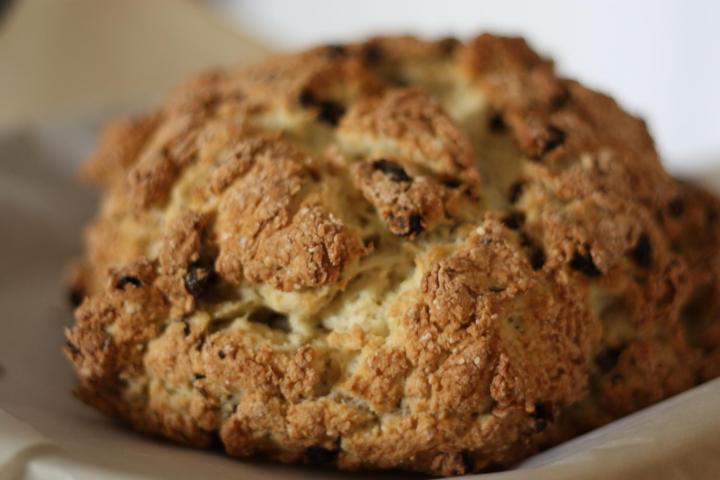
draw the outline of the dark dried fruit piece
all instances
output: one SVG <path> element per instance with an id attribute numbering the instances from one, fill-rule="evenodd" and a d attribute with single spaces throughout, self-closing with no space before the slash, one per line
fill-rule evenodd
<path id="1" fill-rule="evenodd" d="M 548 424 L 547 420 L 543 419 L 536 419 L 535 422 L 535 431 L 536 433 L 540 433 L 544 431 L 547 427 Z"/>
<path id="2" fill-rule="evenodd" d="M 462 181 L 456 178 L 447 178 L 442 181 L 443 185 L 451 189 L 455 189 L 461 186 L 462 185 Z"/>
<path id="3" fill-rule="evenodd" d="M 320 110 L 318 115 L 320 120 L 332 126 L 337 126 L 340 120 L 345 113 L 345 107 L 338 103 L 333 101 L 323 101 L 318 104 Z"/>
<path id="4" fill-rule="evenodd" d="M 84 293 L 78 288 L 71 288 L 68 293 L 68 300 L 71 306 L 75 307 L 79 306 L 82 302 L 84 298 Z"/>
<path id="5" fill-rule="evenodd" d="M 524 214 L 522 212 L 512 211 L 501 220 L 504 225 L 508 228 L 512 230 L 517 230 L 521 227 L 524 222 L 525 218 Z"/>
<path id="6" fill-rule="evenodd" d="M 532 269 L 536 271 L 540 270 L 544 266 L 546 259 L 545 253 L 540 247 L 533 245 L 530 250 L 529 257 L 529 261 Z"/>
<path id="7" fill-rule="evenodd" d="M 590 251 L 586 252 L 588 253 L 582 254 L 576 251 L 569 264 L 572 269 L 582 273 L 589 277 L 598 277 L 603 273 L 598 269 L 593 260 Z"/>
<path id="8" fill-rule="evenodd" d="M 645 233 L 640 235 L 637 243 L 632 251 L 632 257 L 638 265 L 643 267 L 647 267 L 651 264 L 652 258 L 652 246 L 650 242 L 649 236 Z"/>
<path id="9" fill-rule="evenodd" d="M 453 53 L 454 51 L 460 44 L 459 40 L 453 37 L 445 37 L 447 38 L 440 39 L 437 43 L 438 47 L 439 47 L 443 54 L 447 55 Z"/>
<path id="10" fill-rule="evenodd" d="M 394 162 L 384 159 L 374 160 L 372 164 L 374 170 L 380 171 L 388 176 L 393 182 L 411 182 L 412 178 L 407 173 L 402 166 Z"/>
<path id="11" fill-rule="evenodd" d="M 364 61 L 369 65 L 373 65 L 379 63 L 384 55 L 382 50 L 380 46 L 372 43 L 365 46 L 362 52 L 362 56 Z"/>
<path id="12" fill-rule="evenodd" d="M 218 356 L 220 359 L 224 359 L 226 358 L 226 354 L 223 350 L 219 350 L 218 352 Z"/>
<path id="13" fill-rule="evenodd" d="M 547 425 L 554 420 L 554 414 L 551 406 L 543 402 L 536 402 L 534 405 L 534 411 L 530 415 L 535 421 L 535 428 L 536 432 L 540 432 L 546 429 Z"/>
<path id="14" fill-rule="evenodd" d="M 298 102 L 301 106 L 306 107 L 311 107 L 316 105 L 317 101 L 312 91 L 306 88 L 300 92 L 298 98 Z"/>
<path id="15" fill-rule="evenodd" d="M 530 237 L 525 231 L 521 231 L 518 233 L 519 239 L 519 241 L 521 246 L 526 248 L 534 246 L 534 241 Z"/>
<path id="16" fill-rule="evenodd" d="M 524 187 L 524 182 L 520 180 L 513 182 L 510 186 L 508 198 L 509 202 L 513 204 L 517 202 L 522 195 Z"/>
<path id="17" fill-rule="evenodd" d="M 612 348 L 610 347 L 604 349 L 597 354 L 595 358 L 595 362 L 600 372 L 604 374 L 607 373 L 613 369 L 617 363 L 620 355 L 624 348 L 624 346 Z"/>
<path id="18" fill-rule="evenodd" d="M 310 463 L 317 464 L 328 464 L 333 462 L 336 460 L 340 450 L 334 449 L 329 449 L 319 446 L 313 446 L 306 448 L 305 453 L 306 458 Z"/>
<path id="19" fill-rule="evenodd" d="M 183 325 L 183 332 L 184 336 L 189 336 L 191 332 L 191 328 L 188 317 L 183 317 L 181 321 L 182 321 Z"/>
<path id="20" fill-rule="evenodd" d="M 535 161 L 540 161 L 545 156 L 563 144 L 566 138 L 566 133 L 558 128 L 550 125 L 547 130 L 547 135 L 542 144 L 539 152 L 531 156 L 531 159 Z"/>
<path id="21" fill-rule="evenodd" d="M 491 114 L 488 118 L 488 131 L 495 133 L 502 133 L 506 131 L 506 125 L 500 113 L 498 112 Z"/>
<path id="22" fill-rule="evenodd" d="M 411 215 L 409 218 L 409 229 L 411 233 L 419 233 L 423 230 L 422 223 L 422 218 L 420 215 L 414 214 L 416 215 Z"/>
<path id="23" fill-rule="evenodd" d="M 551 125 L 548 129 L 548 138 L 545 142 L 542 154 L 544 155 L 550 152 L 558 147 L 563 144 L 566 138 L 566 133 L 563 131 Z"/>
<path id="24" fill-rule="evenodd" d="M 310 89 L 304 88 L 300 93 L 298 97 L 298 101 L 301 106 L 305 108 L 316 108 L 318 111 L 318 119 L 333 126 L 337 126 L 340 120 L 345 113 L 345 107 L 337 102 L 330 100 L 319 100 Z"/>
<path id="25" fill-rule="evenodd" d="M 540 270 L 545 265 L 546 257 L 542 247 L 538 246 L 534 240 L 524 231 L 518 232 L 519 238 L 519 242 L 521 246 L 525 248 L 528 254 L 528 259 L 532 269 L 536 271 Z"/>
<path id="26" fill-rule="evenodd" d="M 116 281 L 115 288 L 121 290 L 125 290 L 126 285 L 132 285 L 136 287 L 141 287 L 141 282 L 137 277 L 133 276 L 122 276 Z"/>
<path id="27" fill-rule="evenodd" d="M 347 49 L 344 45 L 336 44 L 330 44 L 325 47 L 328 58 L 332 59 L 341 58 L 347 55 Z"/>
<path id="28" fill-rule="evenodd" d="M 675 218 L 679 218 L 684 213 L 685 209 L 685 205 L 683 200 L 679 196 L 668 203 L 668 210 L 671 216 Z"/>
<path id="29" fill-rule="evenodd" d="M 264 324 L 273 329 L 285 331 L 290 331 L 290 324 L 287 315 L 281 313 L 266 307 L 261 307 L 251 313 L 248 317 L 248 321 L 256 323 Z"/>
<path id="30" fill-rule="evenodd" d="M 188 266 L 187 271 L 184 277 L 184 283 L 186 291 L 196 298 L 199 298 L 205 294 L 209 286 L 216 278 L 215 273 L 212 267 L 203 266 L 198 262 L 194 262 Z"/>
<path id="31" fill-rule="evenodd" d="M 534 418 L 543 418 L 549 420 L 554 420 L 554 415 L 553 410 L 551 406 L 544 402 L 535 402 L 534 407 L 534 412 L 530 415 Z"/>
<path id="32" fill-rule="evenodd" d="M 570 100 L 570 92 L 564 88 L 563 91 L 559 94 L 554 97 L 551 102 L 551 108 L 555 111 L 559 110 L 563 108 L 567 105 Z"/>
<path id="33" fill-rule="evenodd" d="M 422 220 L 421 215 L 417 214 L 411 214 L 407 219 L 407 225 L 405 231 L 396 235 L 403 237 L 406 237 L 421 233 L 423 231 Z M 401 218 L 399 223 L 404 226 L 404 219 Z"/>

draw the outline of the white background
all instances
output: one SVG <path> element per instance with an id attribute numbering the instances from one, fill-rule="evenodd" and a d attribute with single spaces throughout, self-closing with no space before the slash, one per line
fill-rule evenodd
<path id="1" fill-rule="evenodd" d="M 326 0 L 213 0 L 227 18 L 250 33 L 281 48 L 296 48 L 321 42 L 358 38 L 374 33 L 409 32 L 430 36 L 449 35 L 469 36 L 482 30 L 525 35 L 534 47 L 555 58 L 562 73 L 613 95 L 628 109 L 646 118 L 668 165 L 675 170 L 695 169 L 706 162 L 720 164 L 720 1 L 642 0 L 581 1 L 577 0 L 521 0 L 499 1 L 443 0 L 374 0 L 352 1 Z"/>

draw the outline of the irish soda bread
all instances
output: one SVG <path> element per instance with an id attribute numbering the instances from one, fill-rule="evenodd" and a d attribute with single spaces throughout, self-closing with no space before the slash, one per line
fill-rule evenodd
<path id="1" fill-rule="evenodd" d="M 250 67 L 206 72 L 179 88 L 149 114 L 110 123 L 83 173 L 106 190 L 100 212 L 86 233 L 87 255 L 73 268 L 73 297 L 81 299 L 65 350 L 78 374 L 81 400 L 139 430 L 193 446 L 221 448 L 234 457 L 260 457 L 354 469 L 396 469 L 446 475 L 503 468 L 542 448 L 689 388 L 720 373 L 718 199 L 672 178 L 663 170 L 644 122 L 622 111 L 612 99 L 555 75 L 552 62 L 535 54 L 522 39 L 482 35 L 464 44 L 451 39 L 429 42 L 411 38 L 377 38 L 361 44 L 324 46 Z"/>

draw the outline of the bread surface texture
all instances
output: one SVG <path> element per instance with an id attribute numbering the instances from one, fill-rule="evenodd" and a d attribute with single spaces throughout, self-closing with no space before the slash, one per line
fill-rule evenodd
<path id="1" fill-rule="evenodd" d="M 72 287 L 79 304 L 65 350 L 80 379 L 76 394 L 85 402 L 141 431 L 193 446 L 221 448 L 233 457 L 261 457 L 349 469 L 394 469 L 446 476 L 507 467 L 540 449 L 644 407 L 720 374 L 719 203 L 715 196 L 670 177 L 662 167 L 644 122 L 624 112 L 612 99 L 556 75 L 552 62 L 534 53 L 522 39 L 483 34 L 467 42 L 390 37 L 278 56 L 254 66 L 205 72 L 176 89 L 153 112 L 109 123 L 82 173 L 105 190 L 99 213 L 85 233 L 86 253 L 72 268 Z"/>

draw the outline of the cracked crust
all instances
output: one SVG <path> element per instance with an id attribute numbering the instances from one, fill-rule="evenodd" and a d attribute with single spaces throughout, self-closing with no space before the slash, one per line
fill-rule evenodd
<path id="1" fill-rule="evenodd" d="M 555 75 L 552 62 L 537 55 L 521 39 L 482 35 L 466 43 L 448 39 L 432 43 L 409 37 L 377 38 L 360 44 L 327 46 L 271 59 L 254 67 L 206 72 L 175 90 L 154 113 L 110 124 L 83 172 L 107 190 L 97 219 L 86 231 L 87 253 L 72 271 L 73 297 L 84 297 L 64 351 L 77 369 L 80 399 L 142 431 L 199 447 L 221 446 L 229 455 L 331 465 L 343 469 L 400 469 L 444 476 L 507 467 L 536 451 L 720 375 L 719 199 L 670 177 L 661 166 L 644 122 L 623 112 L 612 99 Z"/>

